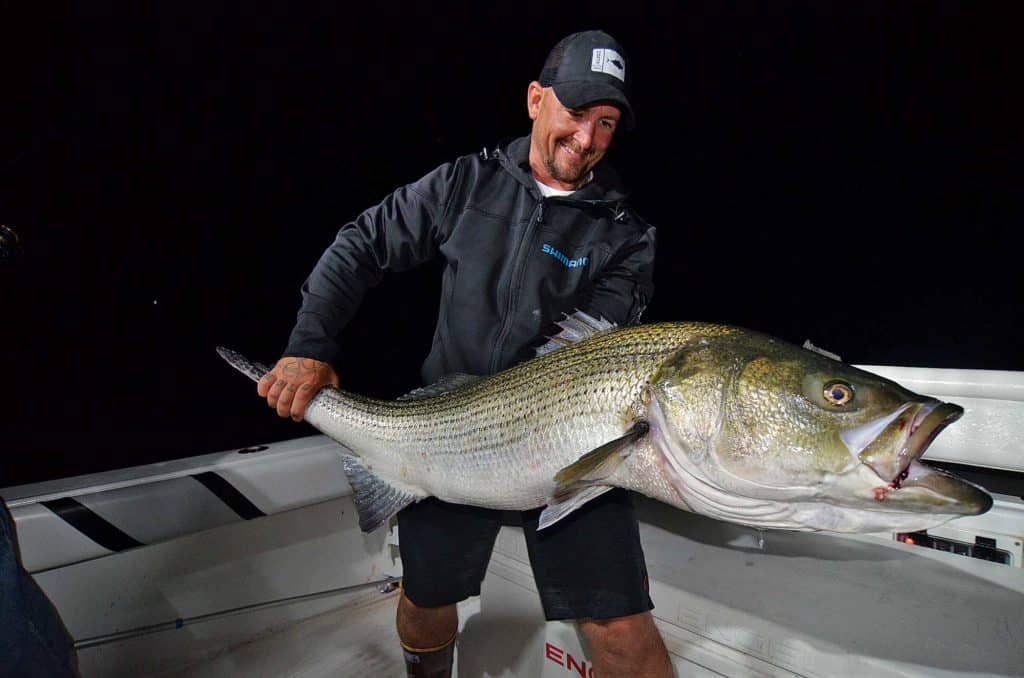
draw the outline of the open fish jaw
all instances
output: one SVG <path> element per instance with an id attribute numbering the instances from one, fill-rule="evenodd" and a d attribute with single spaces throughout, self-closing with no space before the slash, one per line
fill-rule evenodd
<path id="1" fill-rule="evenodd" d="M 957 405 L 928 399 L 915 409 L 911 415 L 910 411 L 890 425 L 897 428 L 903 437 L 903 442 L 895 447 L 896 452 L 882 462 L 878 460 L 866 461 L 892 489 L 900 489 L 902 482 L 908 477 L 910 465 L 921 457 L 941 431 L 963 415 L 963 408 Z"/>
<path id="2" fill-rule="evenodd" d="M 986 512 L 992 506 L 992 499 L 983 489 L 923 462 L 921 458 L 942 430 L 963 416 L 964 409 L 958 405 L 928 399 L 905 420 L 893 422 L 891 426 L 903 431 L 903 442 L 896 453 L 890 456 L 888 465 L 876 460 L 863 462 L 877 478 L 877 484 L 873 487 L 871 496 L 876 503 L 886 502 L 894 508 L 899 506 L 914 507 L 922 511 L 937 507 L 945 507 L 952 515 L 974 515 Z"/>

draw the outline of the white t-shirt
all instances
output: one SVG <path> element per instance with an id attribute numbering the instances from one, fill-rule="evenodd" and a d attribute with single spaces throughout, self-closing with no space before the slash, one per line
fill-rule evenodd
<path id="1" fill-rule="evenodd" d="M 555 196 L 562 197 L 567 196 L 575 192 L 578 189 L 567 190 L 554 188 L 534 179 L 539 188 L 543 197 L 550 197 Z M 593 177 L 593 172 L 591 172 L 584 184 L 585 185 L 591 181 Z"/>
<path id="2" fill-rule="evenodd" d="M 551 187 L 535 179 L 535 181 L 543 197 L 550 197 L 554 196 L 563 197 L 571 194 L 575 192 L 574 190 L 564 190 Z"/>

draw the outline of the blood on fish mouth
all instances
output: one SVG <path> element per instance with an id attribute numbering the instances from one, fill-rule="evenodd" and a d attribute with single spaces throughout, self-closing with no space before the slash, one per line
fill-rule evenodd
<path id="1" fill-rule="evenodd" d="M 890 482 L 888 487 L 896 490 L 901 489 L 902 483 L 909 475 L 909 463 L 908 467 L 904 469 Z"/>
<path id="2" fill-rule="evenodd" d="M 961 417 L 964 412 L 962 407 L 949 403 L 939 403 L 931 407 L 921 407 L 915 415 L 911 423 L 906 445 L 900 455 L 901 460 L 899 471 L 886 488 L 876 488 L 875 499 L 881 501 L 885 499 L 885 493 L 890 490 L 899 490 L 910 473 L 910 465 L 922 456 L 939 433 L 947 426 Z"/>

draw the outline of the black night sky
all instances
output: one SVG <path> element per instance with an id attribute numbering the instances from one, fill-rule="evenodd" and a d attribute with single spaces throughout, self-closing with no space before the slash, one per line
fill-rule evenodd
<path id="1" fill-rule="evenodd" d="M 601 27 L 623 42 L 632 61 L 639 130 L 618 138 L 609 159 L 628 181 L 637 210 L 659 229 L 656 296 L 644 320 L 714 320 L 765 331 L 799 344 L 808 339 L 854 363 L 1022 370 L 1019 231 L 1021 227 L 1021 14 L 1011 2 L 714 2 L 681 3 L 675 10 L 644 11 L 635 3 L 499 3 L 493 8 L 422 3 L 373 3 L 357 12 L 338 2 L 308 6 L 291 3 L 82 3 L 42 9 L 3 7 L 3 114 L 0 132 L 0 221 L 20 234 L 22 255 L 0 262 L 0 365 L 3 369 L 1 487 L 242 447 L 314 433 L 310 427 L 280 420 L 256 397 L 254 385 L 218 359 L 214 347 L 224 344 L 270 364 L 280 355 L 298 307 L 300 284 L 338 227 L 394 189 L 454 157 L 529 132 L 524 96 L 551 45 L 568 32 Z M 347 350 L 338 368 L 347 389 L 390 398 L 418 385 L 418 368 L 429 347 L 439 291 L 438 266 L 390 277 L 370 295 L 343 338 Z"/>

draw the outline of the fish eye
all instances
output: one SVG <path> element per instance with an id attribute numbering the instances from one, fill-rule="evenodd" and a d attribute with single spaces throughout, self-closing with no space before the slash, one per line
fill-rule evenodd
<path id="1" fill-rule="evenodd" d="M 850 384 L 840 381 L 832 381 L 825 385 L 823 394 L 826 401 L 831 404 L 837 406 L 845 405 L 852 401 L 854 396 L 854 391 Z"/>

